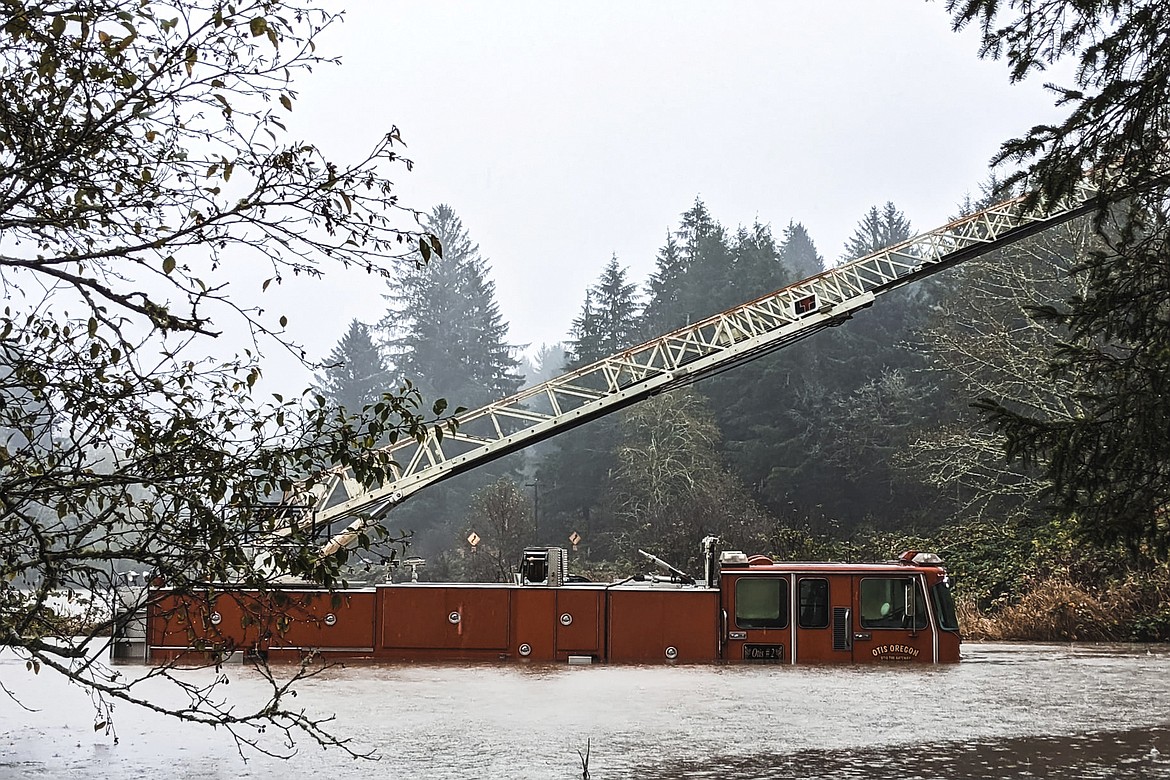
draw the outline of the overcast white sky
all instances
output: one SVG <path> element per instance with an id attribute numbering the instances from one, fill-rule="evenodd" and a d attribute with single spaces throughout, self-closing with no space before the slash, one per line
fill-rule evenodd
<path id="1" fill-rule="evenodd" d="M 867 208 L 891 199 L 921 231 L 943 223 L 966 193 L 976 191 L 1000 142 L 1056 115 L 1040 81 L 1010 87 L 1004 64 L 978 60 L 976 31 L 952 34 L 942 3 L 919 0 L 836 0 L 832 2 L 481 2 L 349 0 L 346 23 L 321 38 L 322 51 L 341 54 L 345 64 L 302 78 L 291 129 L 339 156 L 357 155 L 395 124 L 402 132 L 415 171 L 395 171 L 402 203 L 424 210 L 444 201 L 454 208 L 489 262 L 513 343 L 537 345 L 563 340 L 589 286 L 613 253 L 639 283 L 651 272 L 657 250 L 697 195 L 730 230 L 759 218 L 779 235 L 791 219 L 805 224 L 823 256 L 833 261 Z M 353 317 L 374 323 L 385 310 L 380 287 L 367 277 L 337 278 L 310 291 L 290 313 L 292 334 L 320 358 L 332 348 Z"/>

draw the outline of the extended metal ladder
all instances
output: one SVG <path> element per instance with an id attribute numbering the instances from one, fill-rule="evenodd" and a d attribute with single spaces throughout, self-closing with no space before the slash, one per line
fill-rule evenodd
<path id="1" fill-rule="evenodd" d="M 396 463 L 393 480 L 368 490 L 349 474 L 340 471 L 314 489 L 304 521 L 319 526 L 358 516 L 322 549 L 327 555 L 346 545 L 398 503 L 427 486 L 661 392 L 690 382 L 785 346 L 852 317 L 853 313 L 872 304 L 877 296 L 1092 211 L 1097 205 L 1099 190 L 1086 179 L 1065 201 L 1030 206 L 1024 197 L 1007 200 L 902 242 L 611 356 L 458 417 L 457 431 L 438 437 L 431 432 L 423 441 L 405 440 L 387 448 Z"/>

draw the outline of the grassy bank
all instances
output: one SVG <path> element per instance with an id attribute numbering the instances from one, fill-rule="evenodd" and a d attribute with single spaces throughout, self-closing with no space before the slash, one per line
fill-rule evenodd
<path id="1" fill-rule="evenodd" d="M 1079 583 L 1056 577 L 1038 582 L 1019 599 L 985 611 L 973 598 L 960 598 L 958 605 L 964 636 L 971 639 L 1053 641 L 1170 641 L 1170 578 L 1164 569 L 1157 572 L 1134 573 L 1122 581 L 1096 585 Z"/>

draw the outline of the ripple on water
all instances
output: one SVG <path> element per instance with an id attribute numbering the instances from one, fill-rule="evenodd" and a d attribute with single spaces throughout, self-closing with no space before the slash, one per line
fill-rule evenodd
<path id="1" fill-rule="evenodd" d="M 1016 737 L 996 740 L 950 741 L 869 749 L 815 750 L 737 758 L 723 757 L 715 761 L 688 763 L 668 760 L 639 767 L 632 774 L 644 779 L 734 777 L 738 780 L 783 780 L 791 778 L 922 780 L 973 780 L 987 778 L 1048 778 L 1064 780 L 1111 780 L 1115 778 L 1170 778 L 1170 727 L 1149 727 L 1120 732 L 1107 731 L 1061 736 Z"/>

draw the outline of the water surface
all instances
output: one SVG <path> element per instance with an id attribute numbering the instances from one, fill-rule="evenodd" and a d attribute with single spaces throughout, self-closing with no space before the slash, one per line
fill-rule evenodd
<path id="1" fill-rule="evenodd" d="M 302 739 L 288 762 L 249 753 L 245 762 L 224 732 L 185 725 L 122 706 L 116 713 L 119 743 L 92 730 L 93 711 L 87 697 L 45 672 L 34 677 L 11 655 L 0 655 L 0 679 L 36 712 L 24 712 L 0 693 L 0 779 L 143 777 L 200 780 L 283 777 L 358 778 L 506 778 L 512 780 L 582 777 L 578 752 L 589 747 L 592 778 L 908 778 L 1170 778 L 1170 649 L 1162 646 L 966 644 L 963 662 L 955 666 L 907 667 L 391 665 L 338 667 L 300 685 L 297 702 L 311 713 L 337 716 L 330 729 L 381 755 L 379 762 L 356 761 L 336 750 L 323 751 Z M 233 667 L 226 694 L 242 703 L 254 699 L 264 688 L 258 672 L 248 667 Z M 282 748 L 277 735 L 267 734 L 268 746 Z"/>

